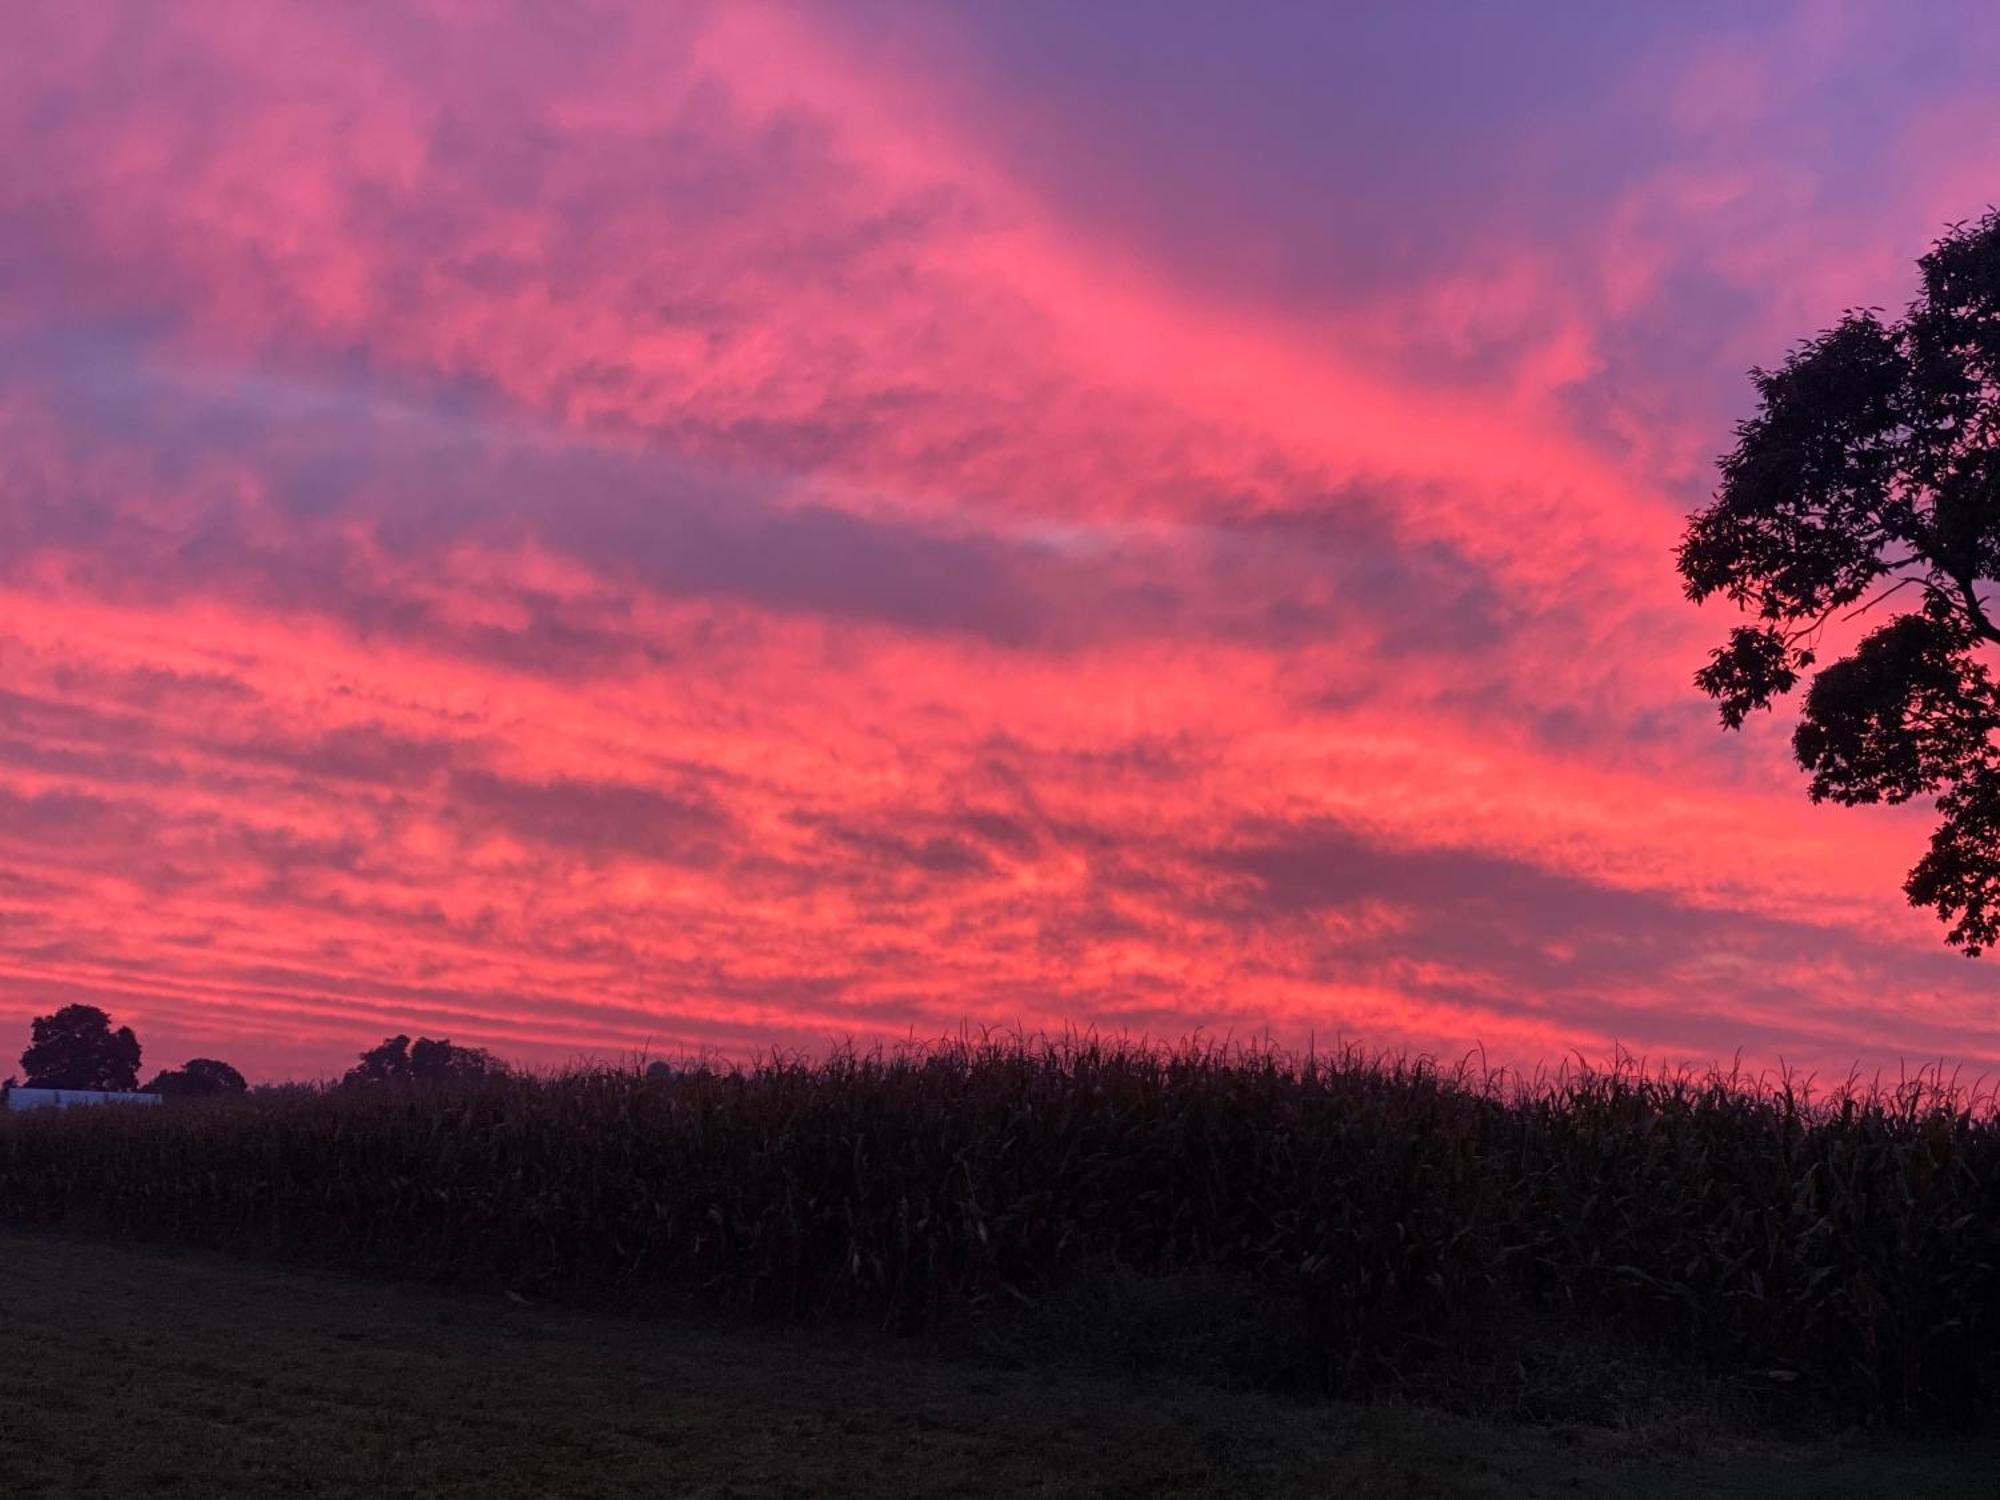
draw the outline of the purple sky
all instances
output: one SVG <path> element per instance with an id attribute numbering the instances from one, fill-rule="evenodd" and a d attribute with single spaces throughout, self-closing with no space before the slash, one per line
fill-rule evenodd
<path id="1" fill-rule="evenodd" d="M 2000 22 L 1981 6 L 1205 6 L 60 5 L 19 8 L 0 79 L 0 846 L 0 1009 L 19 1018 L 81 998 L 136 1024 L 155 1062 L 208 1052 L 262 1074 L 326 1072 L 385 1032 L 445 1034 L 525 1059 L 910 1035 L 985 1023 L 1329 1036 L 1535 1064 L 1573 1050 L 1862 1067 L 2000 1061 L 1996 971 L 1954 956 L 1898 888 L 1928 829 L 1924 812 L 1809 807 L 1781 713 L 1724 737 L 1688 678 L 1730 620 L 1680 600 L 1670 548 L 1750 398 L 1745 373 L 1858 303 L 1900 304 L 1926 243 L 1995 198 Z"/>

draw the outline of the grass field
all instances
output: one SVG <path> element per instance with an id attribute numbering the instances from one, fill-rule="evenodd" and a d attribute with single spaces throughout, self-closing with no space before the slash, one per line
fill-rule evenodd
<path id="1" fill-rule="evenodd" d="M 485 1296 L 296 1273 L 211 1256 L 0 1233 L 0 1490 L 10 1496 L 181 1495 L 777 1496 L 860 1495 L 1496 1495 L 1991 1496 L 2000 1446 L 1952 1441 L 1791 1444 L 1733 1438 L 1710 1417 L 1673 1413 L 1626 1431 L 1496 1424 L 1393 1404 L 1306 1403 L 1091 1372 L 1055 1362 L 1011 1367 L 935 1354 L 921 1342 L 842 1328 L 763 1332 L 684 1318 L 609 1317 Z"/>

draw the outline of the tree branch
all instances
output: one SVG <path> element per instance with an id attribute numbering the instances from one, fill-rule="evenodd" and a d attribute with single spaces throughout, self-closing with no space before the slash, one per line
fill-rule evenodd
<path id="1" fill-rule="evenodd" d="M 1950 576 L 1957 585 L 1971 624 L 1976 632 L 1988 642 L 2000 644 L 2000 628 L 1996 628 L 1986 614 L 1974 588 L 1971 575 L 1953 572 Z"/>

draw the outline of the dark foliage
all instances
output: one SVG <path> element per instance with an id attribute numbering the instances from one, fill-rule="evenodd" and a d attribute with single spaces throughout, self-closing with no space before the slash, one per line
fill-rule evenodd
<path id="1" fill-rule="evenodd" d="M 1796 685 L 1826 624 L 1897 599 L 1907 610 L 1867 635 L 1852 655 L 1821 670 L 1808 693 L 1794 743 L 1815 799 L 1856 805 L 1936 794 L 1941 827 L 1904 887 L 1913 904 L 1933 907 L 1948 924 L 1950 941 L 1974 955 L 2000 937 L 2000 854 L 1994 788 L 2000 765 L 1991 736 L 2000 723 L 2000 697 L 1978 652 L 2000 641 L 1985 592 L 2000 576 L 2000 211 L 1952 229 L 1920 262 L 1921 291 L 1902 319 L 1885 323 L 1875 310 L 1850 311 L 1839 325 L 1800 346 L 1778 369 L 1753 371 L 1761 409 L 1739 427 L 1713 504 L 1691 517 L 1677 557 L 1688 595 L 1698 602 L 1718 593 L 1757 618 L 1736 630 L 1695 678 L 1732 729 Z"/>
<path id="2" fill-rule="evenodd" d="M 171 1097 L 214 1097 L 247 1093 L 247 1083 L 242 1074 L 231 1065 L 214 1059 L 196 1058 L 190 1060 L 179 1069 L 159 1072 L 145 1087 L 145 1091 Z"/>
<path id="3" fill-rule="evenodd" d="M 360 1055 L 360 1062 L 343 1077 L 345 1087 L 393 1085 L 433 1085 L 474 1081 L 505 1074 L 505 1065 L 485 1049 L 455 1045 L 448 1040 L 420 1038 L 413 1044 L 407 1035 L 396 1035 Z"/>
<path id="4" fill-rule="evenodd" d="M 20 1057 L 28 1088 L 127 1091 L 135 1089 L 142 1049 L 130 1027 L 111 1028 L 109 1015 L 94 1006 L 74 1004 L 32 1021 L 31 1044 Z"/>
<path id="5" fill-rule="evenodd" d="M 252 1097 L 223 1110 L 57 1112 L 0 1119 L 0 1218 L 320 1256 L 363 1267 L 565 1294 L 661 1294 L 783 1316 L 860 1313 L 908 1328 L 977 1323 L 1065 1305 L 1105 1267 L 1144 1284 L 1223 1287 L 1263 1333 L 1241 1342 L 1239 1376 L 1339 1392 L 1435 1390 L 1453 1361 L 1499 1348 L 1521 1327 L 1586 1318 L 1620 1349 L 1693 1360 L 1750 1390 L 1868 1418 L 1992 1416 L 2000 1394 L 2000 1129 L 1991 1112 L 1931 1083 L 1813 1100 L 1790 1087 L 1750 1092 L 1722 1079 L 1581 1071 L 1528 1090 L 1419 1065 L 1071 1043 L 936 1048 L 656 1078 L 601 1072 L 430 1089 L 362 1088 Z"/>

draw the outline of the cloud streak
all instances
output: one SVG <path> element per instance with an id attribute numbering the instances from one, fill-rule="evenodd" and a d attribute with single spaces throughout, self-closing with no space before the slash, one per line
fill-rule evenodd
<path id="1" fill-rule="evenodd" d="M 643 1046 L 749 1049 L 990 1023 L 1314 1034 L 1535 1062 L 1571 1048 L 1869 1067 L 1908 1057 L 2000 1062 L 1992 985 L 1896 898 L 1923 819 L 1806 807 L 1775 721 L 1723 743 L 1686 681 L 1715 626 L 1680 603 L 1666 552 L 1743 395 L 1740 369 L 1854 300 L 1884 300 L 1978 174 L 1985 27 L 1915 92 L 1927 26 L 1864 11 L 1602 22 L 1566 46 L 1454 32 L 1441 93 L 1431 19 L 1244 24 L 1093 9 L 928 12 L 876 46 L 866 12 L 607 5 L 582 11 L 410 4 L 322 11 L 77 4 L 28 8 L 0 80 L 0 539 L 0 1018 L 77 997 L 111 1005 L 164 1061 L 217 1049 L 259 1073 L 324 1072 L 385 1031 L 431 1029 L 540 1062 Z M 1887 124 L 1861 144 L 1833 118 L 1859 86 Z M 1354 89 L 1323 89 L 1313 59 L 1339 55 Z M 1388 129 L 1419 98 L 1421 133 Z"/>

